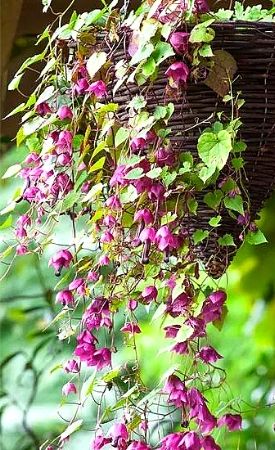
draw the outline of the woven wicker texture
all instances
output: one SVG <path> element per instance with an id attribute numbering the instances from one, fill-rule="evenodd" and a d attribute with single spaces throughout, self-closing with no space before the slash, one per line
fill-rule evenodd
<path id="1" fill-rule="evenodd" d="M 275 180 L 275 25 L 270 23 L 239 22 L 213 23 L 216 35 L 211 47 L 215 50 L 222 49 L 228 51 L 236 60 L 238 68 L 234 83 L 234 92 L 242 91 L 241 97 L 245 99 L 245 103 L 240 112 L 240 117 L 243 123 L 241 130 L 241 137 L 247 144 L 247 150 L 242 154 L 246 163 L 242 178 L 244 187 L 243 195 L 245 199 L 245 189 L 249 194 L 251 205 L 251 215 L 254 220 L 273 189 Z M 230 105 L 226 106 L 218 95 L 201 81 L 196 83 L 191 80 L 187 85 L 186 90 L 178 100 L 172 100 L 175 104 L 175 112 L 170 120 L 168 125 L 172 130 L 171 140 L 173 144 L 173 148 L 180 152 L 189 151 L 197 158 L 197 144 L 198 138 L 203 129 L 215 120 L 215 112 L 222 111 L 229 112 Z M 239 238 L 240 228 L 225 210 L 222 214 L 222 225 L 216 229 L 216 234 L 211 233 L 211 237 L 200 246 L 197 250 L 211 275 L 218 277 L 222 274 L 242 242 Z M 122 122 L 126 122 L 128 118 L 124 106 L 135 95 L 145 95 L 150 108 L 170 102 L 170 98 L 165 97 L 165 88 L 167 84 L 167 78 L 164 73 L 169 63 L 162 68 L 157 80 L 153 85 L 139 88 L 135 85 L 122 86 L 118 91 L 113 101 L 120 105 L 119 115 Z M 208 222 L 214 213 L 201 200 L 206 191 L 198 194 L 199 206 L 197 216 L 185 220 L 184 225 L 192 232 L 195 228 L 205 229 L 209 228 Z M 219 247 L 216 239 L 226 233 L 232 234 L 238 247 Z M 126 43 L 122 42 L 113 52 L 113 63 L 126 56 Z M 228 174 L 228 169 L 224 169 L 224 175 Z"/>

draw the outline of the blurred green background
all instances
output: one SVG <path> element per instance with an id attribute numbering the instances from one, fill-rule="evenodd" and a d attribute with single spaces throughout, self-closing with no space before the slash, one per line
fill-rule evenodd
<path id="1" fill-rule="evenodd" d="M 2 441 L 2 450 L 25 450 L 38 449 L 40 443 L 64 430 L 64 422 L 56 411 L 61 397 L 60 390 L 64 382 L 63 370 L 53 370 L 57 362 L 64 361 L 73 349 L 69 344 L 57 341 L 53 327 L 42 331 L 55 315 L 54 295 L 52 291 L 55 281 L 45 259 L 38 260 L 35 256 L 17 257 L 14 264 L 0 284 L 1 355 L 2 383 L 0 406 Z M 244 420 L 244 431 L 216 435 L 223 450 L 275 450 L 273 425 L 275 396 L 275 276 L 275 195 L 262 211 L 260 223 L 269 243 L 256 247 L 243 245 L 221 284 L 227 287 L 229 296 L 227 305 L 229 312 L 222 330 L 210 329 L 210 338 L 215 347 L 224 357 L 222 364 L 227 373 L 227 380 L 222 389 L 215 390 L 210 398 L 212 405 L 229 405 L 234 398 L 234 408 L 243 412 Z M 149 384 L 170 365 L 175 363 L 164 355 L 157 356 L 160 343 L 158 327 L 153 326 L 144 318 L 143 329 L 146 333 L 138 341 L 139 351 L 142 356 L 144 377 Z M 1 197 L 0 208 L 4 208 L 22 182 L 18 180 L 0 180 Z M 7 150 L 1 160 L 1 176 L 8 166 L 24 159 L 25 148 Z M 89 448 L 92 432 L 82 431 L 65 447 L 69 450 Z M 9 214 L 0 217 L 0 251 L 5 248 L 9 233 L 5 227 L 9 221 L 16 222 L 16 212 L 5 222 Z M 94 413 L 90 405 L 85 413 L 88 422 L 93 423 Z M 60 410 L 62 417 L 70 417 L 64 405 Z M 9 265 L 1 264 L 1 276 L 9 269 Z M 11 254 L 6 262 L 13 260 Z"/>

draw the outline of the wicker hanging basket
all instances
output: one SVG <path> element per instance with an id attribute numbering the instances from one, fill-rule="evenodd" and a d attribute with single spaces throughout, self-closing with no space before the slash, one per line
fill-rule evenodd
<path id="1" fill-rule="evenodd" d="M 247 143 L 247 149 L 244 153 L 245 165 L 243 175 L 244 191 L 248 192 L 251 204 L 250 210 L 252 221 L 256 218 L 265 201 L 270 195 L 273 189 L 275 180 L 275 24 L 264 22 L 242 22 L 215 23 L 211 25 L 215 30 L 215 38 L 211 45 L 214 50 L 225 50 L 233 56 L 237 64 L 236 82 L 234 80 L 234 92 L 241 91 L 245 103 L 241 110 L 240 114 L 243 125 L 241 129 L 241 138 Z M 189 151 L 198 160 L 197 147 L 198 138 L 206 125 L 215 120 L 215 112 L 223 111 L 230 113 L 229 108 L 216 93 L 202 82 L 196 82 L 189 81 L 185 91 L 179 99 L 173 101 L 175 105 L 175 111 L 167 126 L 172 129 L 171 139 L 173 147 L 179 152 Z M 216 233 L 211 232 L 209 239 L 196 249 L 206 266 L 208 273 L 215 277 L 220 277 L 243 241 L 239 238 L 241 227 L 228 214 L 225 208 L 222 214 L 222 225 L 216 229 Z M 135 95 L 140 95 L 146 91 L 147 107 L 153 111 L 156 105 L 163 105 L 171 100 L 164 97 L 167 84 L 165 72 L 169 64 L 168 61 L 162 68 L 154 84 L 146 86 L 124 85 L 118 90 L 112 101 L 119 104 L 119 115 L 121 120 L 126 123 L 128 119 L 128 113 L 123 106 Z M 203 201 L 204 192 L 198 193 L 197 199 L 199 203 L 197 215 L 185 221 L 184 225 L 192 232 L 196 229 L 209 229 L 209 220 L 213 215 L 213 210 L 207 207 Z M 126 57 L 127 42 L 123 38 L 120 44 L 112 53 L 113 57 L 113 64 Z M 218 238 L 229 232 L 234 238 L 237 247 L 219 247 Z M 101 36 L 96 44 L 110 54 L 110 48 Z M 207 123 L 201 127 L 196 125 L 203 122 Z M 224 175 L 228 174 L 224 169 Z"/>

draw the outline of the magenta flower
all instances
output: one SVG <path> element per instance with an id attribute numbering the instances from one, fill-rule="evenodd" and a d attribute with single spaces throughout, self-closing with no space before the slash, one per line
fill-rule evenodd
<path id="1" fill-rule="evenodd" d="M 124 186 L 128 184 L 129 184 L 129 180 L 125 179 L 125 177 L 128 171 L 128 167 L 125 165 L 120 165 L 118 166 L 117 166 L 110 180 L 109 185 L 112 187 L 118 185 Z"/>
<path id="2" fill-rule="evenodd" d="M 102 348 L 95 350 L 91 356 L 87 361 L 87 365 L 89 366 L 93 366 L 97 368 L 97 370 L 100 370 L 107 366 L 111 366 L 111 352 L 109 348 Z"/>
<path id="3" fill-rule="evenodd" d="M 35 110 L 40 116 L 44 117 L 46 115 L 51 113 L 52 111 L 48 103 L 47 102 L 43 102 L 41 103 L 36 105 Z"/>
<path id="4" fill-rule="evenodd" d="M 93 301 L 88 307 L 84 313 L 82 318 L 88 330 L 98 329 L 105 326 L 109 328 L 112 326 L 111 315 L 109 304 L 109 302 L 106 298 L 102 297 L 96 297 Z"/>
<path id="5" fill-rule="evenodd" d="M 87 91 L 89 87 L 89 84 L 86 78 L 80 78 L 74 85 L 72 90 L 73 94 L 78 95 L 84 95 Z"/>
<path id="6" fill-rule="evenodd" d="M 95 345 L 96 339 L 89 331 L 85 330 L 77 337 L 77 345 L 75 349 L 74 354 L 79 357 L 81 361 L 83 361 L 88 362 L 92 356 L 96 349 L 95 350 Z"/>
<path id="7" fill-rule="evenodd" d="M 128 431 L 126 425 L 122 423 L 115 423 L 110 429 L 107 436 L 111 437 L 112 441 L 112 446 L 117 447 L 121 447 L 119 446 L 123 445 L 123 441 L 127 441 L 129 437 Z"/>
<path id="8" fill-rule="evenodd" d="M 60 120 L 64 120 L 69 119 L 70 121 L 73 117 L 73 113 L 72 110 L 69 106 L 63 105 L 58 109 L 57 114 Z"/>
<path id="9" fill-rule="evenodd" d="M 107 215 L 103 220 L 103 224 L 108 227 L 112 228 L 113 227 L 117 224 L 117 221 L 115 217 L 111 215 Z"/>
<path id="10" fill-rule="evenodd" d="M 85 91 L 93 94 L 97 97 L 100 98 L 104 97 L 107 93 L 107 88 L 105 83 L 101 80 L 94 82 L 91 84 L 89 86 Z"/>
<path id="11" fill-rule="evenodd" d="M 152 184 L 150 189 L 148 193 L 149 199 L 154 202 L 163 200 L 164 199 L 165 189 L 163 185 L 159 182 L 156 182 Z"/>
<path id="12" fill-rule="evenodd" d="M 99 276 L 98 272 L 91 270 L 90 270 L 87 275 L 87 280 L 93 282 L 97 282 L 99 278 Z"/>
<path id="13" fill-rule="evenodd" d="M 158 291 L 155 286 L 148 286 L 142 291 L 141 295 L 144 301 L 148 303 L 149 302 L 156 300 L 158 293 Z"/>
<path id="14" fill-rule="evenodd" d="M 65 290 L 58 292 L 56 296 L 56 302 L 61 303 L 63 306 L 68 305 L 73 305 L 74 303 L 74 298 L 72 292 L 69 290 Z"/>
<path id="15" fill-rule="evenodd" d="M 222 357 L 213 347 L 209 346 L 207 347 L 202 347 L 198 353 L 197 356 L 201 359 L 206 363 L 215 363 L 217 360 L 222 358 Z"/>
<path id="16" fill-rule="evenodd" d="M 170 298 L 169 298 L 167 303 L 166 310 L 172 317 L 177 317 L 183 313 L 190 304 L 191 300 L 191 298 L 184 292 L 181 293 L 181 294 L 177 296 L 173 301 L 171 296 Z"/>
<path id="17" fill-rule="evenodd" d="M 209 6 L 206 0 L 195 0 L 195 2 L 193 10 L 195 13 L 202 14 L 207 13 L 209 10 Z"/>
<path id="18" fill-rule="evenodd" d="M 143 229 L 139 236 L 140 241 L 144 243 L 149 241 L 151 243 L 155 241 L 156 232 L 155 228 L 151 227 L 148 227 Z"/>
<path id="19" fill-rule="evenodd" d="M 21 227 L 16 228 L 16 229 L 15 233 L 17 238 L 19 239 L 23 239 L 23 238 L 27 237 L 27 233 L 25 229 L 26 228 L 19 226 Z"/>
<path id="20" fill-rule="evenodd" d="M 168 326 L 164 327 L 165 335 L 166 338 L 175 338 L 177 335 L 181 327 L 180 325 L 170 325 L 172 326 Z"/>
<path id="21" fill-rule="evenodd" d="M 190 432 L 185 433 L 180 443 L 180 445 L 183 445 L 186 450 L 201 450 L 201 442 L 199 437 L 198 434 L 193 431 L 188 431 Z"/>
<path id="22" fill-rule="evenodd" d="M 220 290 L 214 292 L 208 296 L 204 303 L 199 317 L 201 318 L 207 323 L 214 321 L 220 318 L 222 313 L 222 309 L 227 297 L 225 292 Z"/>
<path id="23" fill-rule="evenodd" d="M 56 145 L 60 153 L 60 150 L 64 151 L 71 152 L 72 148 L 72 144 L 73 136 L 71 132 L 67 130 L 64 130 L 59 133 L 58 139 L 56 143 Z"/>
<path id="24" fill-rule="evenodd" d="M 138 324 L 133 322 L 127 322 L 120 330 L 120 331 L 125 333 L 136 334 L 141 333 L 141 332 L 140 328 Z"/>
<path id="25" fill-rule="evenodd" d="M 146 140 L 147 139 L 145 139 L 141 137 L 140 137 L 133 138 L 130 143 L 130 147 L 133 153 L 137 153 L 141 150 L 143 150 L 148 147 Z"/>
<path id="26" fill-rule="evenodd" d="M 165 384 L 163 390 L 165 393 L 169 394 L 168 401 L 169 403 L 173 403 L 176 407 L 182 407 L 187 401 L 187 391 L 185 386 L 183 382 L 175 375 L 170 375 L 167 380 Z"/>
<path id="27" fill-rule="evenodd" d="M 188 67 L 185 63 L 181 61 L 177 61 L 170 66 L 165 73 L 174 84 L 178 85 L 181 83 L 186 83 L 187 80 L 190 72 Z"/>
<path id="28" fill-rule="evenodd" d="M 74 383 L 70 382 L 69 382 L 65 384 L 62 389 L 62 395 L 67 396 L 71 393 L 75 393 L 75 394 L 77 393 L 77 389 Z"/>
<path id="29" fill-rule="evenodd" d="M 29 216 L 25 214 L 23 215 L 22 215 L 18 218 L 17 222 L 16 222 L 18 226 L 22 226 L 23 227 L 32 225 L 31 224 L 31 220 Z"/>
<path id="30" fill-rule="evenodd" d="M 132 311 L 136 310 L 138 306 L 138 302 L 136 300 L 132 299 L 130 301 L 129 299 L 128 306 L 129 310 Z"/>
<path id="31" fill-rule="evenodd" d="M 99 266 L 105 266 L 110 264 L 110 259 L 107 255 L 103 255 L 99 258 L 98 262 Z"/>
<path id="32" fill-rule="evenodd" d="M 170 35 L 169 40 L 170 44 L 171 44 L 175 51 L 179 54 L 184 54 L 188 52 L 188 45 L 189 37 L 189 33 L 183 32 L 174 32 Z"/>
<path id="33" fill-rule="evenodd" d="M 79 365 L 77 361 L 73 359 L 69 360 L 68 360 L 64 366 L 64 368 L 65 372 L 70 373 L 77 373 L 81 370 L 80 369 Z"/>
<path id="34" fill-rule="evenodd" d="M 149 209 L 145 208 L 137 211 L 134 216 L 134 222 L 142 222 L 146 225 L 152 224 L 154 221 L 154 217 L 152 213 Z"/>
<path id="35" fill-rule="evenodd" d="M 119 198 L 118 195 L 111 195 L 106 201 L 106 206 L 114 210 L 120 210 L 122 206 Z"/>
<path id="36" fill-rule="evenodd" d="M 220 446 L 216 444 L 215 440 L 210 436 L 206 436 L 202 438 L 201 443 L 203 449 L 206 450 L 221 450 L 221 448 Z"/>
<path id="37" fill-rule="evenodd" d="M 24 161 L 27 164 L 32 164 L 36 165 L 40 163 L 40 157 L 37 153 L 33 152 L 32 152 L 28 154 Z"/>
<path id="38" fill-rule="evenodd" d="M 86 287 L 85 282 L 83 278 L 78 278 L 74 280 L 69 284 L 69 290 L 76 290 L 79 295 L 85 295 L 86 293 Z"/>
<path id="39" fill-rule="evenodd" d="M 106 438 L 101 434 L 99 434 L 92 440 L 91 445 L 91 450 L 100 450 L 107 444 L 111 442 L 111 438 Z"/>
<path id="40" fill-rule="evenodd" d="M 19 244 L 16 248 L 16 253 L 19 257 L 19 255 L 22 255 L 26 254 L 28 250 L 26 246 L 21 244 Z"/>
<path id="41" fill-rule="evenodd" d="M 141 178 L 136 180 L 135 179 L 133 183 L 139 195 L 140 194 L 144 192 L 149 192 L 153 185 L 153 180 L 145 176 Z"/>
<path id="42" fill-rule="evenodd" d="M 133 441 L 127 448 L 126 450 L 151 450 L 151 448 L 145 443 L 141 441 Z"/>
<path id="43" fill-rule="evenodd" d="M 174 165 L 175 163 L 175 155 L 172 149 L 170 148 L 160 148 L 156 151 L 155 155 L 155 159 L 158 166 L 161 167 L 167 166 L 170 167 Z"/>
<path id="44" fill-rule="evenodd" d="M 70 154 L 66 152 L 57 156 L 56 162 L 57 166 L 70 166 L 72 161 L 72 158 Z"/>
<path id="45" fill-rule="evenodd" d="M 63 267 L 68 268 L 70 265 L 73 259 L 73 257 L 70 251 L 68 250 L 59 250 L 55 255 L 50 258 L 49 263 L 48 265 L 53 267 L 57 276 L 59 276 Z"/>
<path id="46" fill-rule="evenodd" d="M 51 186 L 50 187 L 50 192 L 56 197 L 60 197 L 65 195 L 73 189 L 73 185 L 71 180 L 68 174 L 64 173 L 59 173 L 55 178 Z"/>
<path id="47" fill-rule="evenodd" d="M 180 342 L 176 343 L 172 348 L 172 352 L 173 351 L 178 354 L 183 355 L 183 354 L 187 354 L 189 353 L 188 346 L 188 342 L 186 341 L 182 342 Z"/>
<path id="48" fill-rule="evenodd" d="M 174 248 L 177 248 L 178 244 L 177 240 L 176 240 L 174 235 L 172 234 L 167 225 L 160 227 L 156 234 L 155 241 L 158 246 L 159 250 L 163 251 L 167 249 L 170 250 Z"/>
<path id="49" fill-rule="evenodd" d="M 100 239 L 100 242 L 103 243 L 109 243 L 113 241 L 114 239 L 114 238 L 113 234 L 109 231 L 104 231 Z"/>
<path id="50" fill-rule="evenodd" d="M 224 426 L 226 426 L 230 432 L 231 431 L 240 430 L 242 427 L 242 418 L 241 416 L 237 414 L 233 415 L 234 414 L 225 414 L 225 415 L 218 419 L 218 425 L 219 427 Z"/>
<path id="51" fill-rule="evenodd" d="M 190 315 L 189 319 L 186 320 L 186 325 L 191 326 L 193 329 L 194 330 L 192 335 L 191 338 L 200 337 L 204 337 L 206 334 L 205 328 L 206 326 L 204 320 L 200 319 L 202 318 L 195 317 L 191 317 Z"/>
<path id="52" fill-rule="evenodd" d="M 179 433 L 172 433 L 164 437 L 161 441 L 161 446 L 159 450 L 185 450 L 185 447 L 181 446 L 180 444 L 182 440 L 183 436 L 183 434 L 178 432 Z"/>

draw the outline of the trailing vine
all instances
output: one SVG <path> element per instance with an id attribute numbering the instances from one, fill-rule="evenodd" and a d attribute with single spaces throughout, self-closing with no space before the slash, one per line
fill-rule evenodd
<path id="1" fill-rule="evenodd" d="M 207 339 L 207 327 L 212 323 L 221 328 L 226 311 L 226 293 L 210 276 L 220 277 L 227 265 L 213 267 L 203 256 L 205 242 L 214 242 L 216 251 L 226 254 L 236 248 L 235 235 L 217 232 L 226 215 L 241 227 L 239 239 L 258 244 L 266 240 L 251 218 L 249 194 L 245 186 L 244 157 L 246 143 L 241 139 L 243 98 L 241 91 L 234 92 L 238 66 L 232 55 L 224 50 L 211 47 L 215 37 L 215 24 L 222 20 L 272 20 L 274 11 L 262 10 L 260 6 L 246 9 L 236 1 L 234 10 L 211 13 L 205 0 L 186 2 L 178 0 L 145 0 L 135 12 L 117 8 L 116 0 L 99 10 L 79 15 L 74 11 L 68 24 L 62 24 L 62 16 L 40 36 L 39 41 L 47 40 L 45 51 L 26 60 L 9 86 L 17 90 L 25 70 L 34 63 L 45 61 L 37 87 L 28 100 L 10 114 L 24 112 L 23 124 L 17 135 L 17 144 L 25 143 L 30 152 L 23 165 L 17 164 L 9 169 L 4 177 L 18 175 L 25 181 L 22 191 L 1 214 L 9 213 L 20 201 L 26 212 L 18 218 L 12 243 L 2 255 L 4 259 L 15 253 L 19 256 L 32 252 L 40 255 L 50 246 L 52 253 L 48 261 L 58 279 L 55 289 L 59 311 L 50 326 L 58 325 L 58 338 L 64 342 L 75 341 L 75 349 L 70 359 L 62 362 L 65 382 L 62 391 L 62 405 L 69 399 L 74 410 L 65 431 L 40 447 L 49 450 L 63 448 L 68 440 L 80 427 L 93 428 L 91 449 L 98 450 L 108 445 L 123 450 L 220 449 L 215 432 L 223 427 L 230 431 L 241 429 L 241 414 L 233 402 L 230 409 L 213 411 L 209 405 L 209 391 L 222 387 L 226 376 L 218 361 L 223 358 Z M 190 151 L 179 151 L 169 123 L 175 115 L 178 103 L 190 85 L 204 82 L 223 101 L 223 109 L 215 109 L 206 122 L 196 119 L 189 129 L 197 133 L 197 155 Z M 143 331 L 140 321 L 146 312 L 153 323 L 159 322 L 168 345 L 157 358 L 172 355 L 173 366 L 151 389 L 143 380 L 138 341 Z M 72 238 L 70 243 L 55 242 L 56 225 L 63 220 L 71 224 Z M 82 411 L 91 402 L 97 409 L 96 424 L 92 427 Z M 209 210 L 208 224 L 198 225 L 201 205 Z M 124 362 L 118 354 L 122 345 L 129 347 L 129 360 Z M 154 103 L 154 89 L 163 92 L 161 104 Z M 50 1 L 44 1 L 44 9 L 50 8 Z"/>

